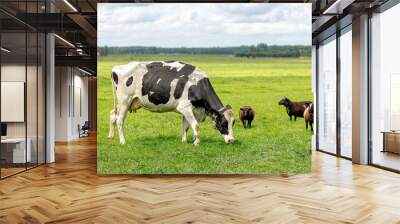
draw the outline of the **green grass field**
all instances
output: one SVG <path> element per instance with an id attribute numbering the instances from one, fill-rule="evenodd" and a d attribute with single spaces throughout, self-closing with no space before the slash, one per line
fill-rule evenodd
<path id="1" fill-rule="evenodd" d="M 311 100 L 311 63 L 309 58 L 284 59 L 280 58 L 264 58 L 250 59 L 227 56 L 201 55 L 129 55 L 127 56 L 107 56 L 98 58 L 98 141 L 97 169 L 100 174 L 229 174 L 237 173 L 252 174 L 293 174 L 310 172 L 311 166 L 311 132 L 305 130 L 305 124 L 303 119 L 299 119 L 295 122 L 289 120 L 284 107 L 278 106 L 278 102 L 283 95 L 292 100 Z M 174 113 L 154 113 L 141 109 L 134 113 L 128 113 L 125 123 L 125 130 L 126 145 L 120 145 L 117 132 L 113 140 L 107 139 L 109 124 L 109 113 L 113 106 L 113 96 L 111 86 L 110 74 L 113 66 L 127 63 L 131 61 L 149 61 L 151 60 L 178 60 L 195 65 L 207 73 L 212 84 L 223 103 L 232 105 L 237 120 L 234 129 L 235 144 L 231 145 L 226 145 L 217 130 L 213 128 L 212 121 L 208 117 L 205 122 L 200 124 L 200 146 L 195 147 L 191 144 L 192 134 L 190 129 L 187 144 L 181 143 L 181 115 Z M 239 106 L 250 105 L 256 110 L 256 117 L 252 129 L 244 129 L 238 117 Z"/>

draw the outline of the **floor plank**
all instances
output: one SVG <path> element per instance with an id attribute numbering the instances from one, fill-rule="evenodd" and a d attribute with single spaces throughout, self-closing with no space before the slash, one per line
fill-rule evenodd
<path id="1" fill-rule="evenodd" d="M 291 176 L 249 175 L 192 176 L 97 176 L 96 171 L 96 140 L 94 136 L 67 144 L 59 142 L 56 147 L 56 163 L 39 167 L 21 174 L 0 181 L 0 223 L 212 223 L 400 223 L 400 175 L 368 166 L 353 165 L 350 161 L 338 158 L 318 152 L 313 153 L 313 170 L 312 174 Z"/>

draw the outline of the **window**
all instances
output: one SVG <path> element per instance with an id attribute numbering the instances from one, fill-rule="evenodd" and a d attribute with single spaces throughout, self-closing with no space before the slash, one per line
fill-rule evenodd
<path id="1" fill-rule="evenodd" d="M 351 25 L 342 31 L 340 38 L 340 145 L 340 154 L 345 157 L 352 158 L 352 38 Z"/>
<path id="2" fill-rule="evenodd" d="M 400 52 L 400 43 L 399 45 L 400 34 L 397 29 L 400 18 L 400 5 L 397 5 L 382 13 L 374 15 L 371 19 L 372 42 L 371 55 L 372 65 L 371 78 L 371 124 L 371 133 L 372 147 L 371 160 L 373 164 L 397 170 L 400 170 L 400 105 L 399 101 L 400 91 L 400 64 L 398 58 L 398 52 Z"/>
<path id="3" fill-rule="evenodd" d="M 0 178 L 4 178 L 11 175 L 18 173 L 45 163 L 45 60 L 46 56 L 45 49 L 45 36 L 44 34 L 6 14 L 1 12 L 0 15 L 0 26 L 0 45 L 1 49 L 0 66 L 0 87 L 1 91 L 0 104 L 1 137 L 0 152 Z M 42 13 L 42 9 L 43 1 L 26 2 L 13 2 L 1 2 L 0 6 L 19 6 L 15 9 L 22 15 L 26 12 L 31 13 Z"/>
<path id="4" fill-rule="evenodd" d="M 336 39 L 335 41 L 336 36 L 333 36 L 324 43 L 319 46 L 318 51 L 318 104 L 317 102 L 318 110 L 318 148 L 320 150 L 332 153 L 336 153 Z"/>

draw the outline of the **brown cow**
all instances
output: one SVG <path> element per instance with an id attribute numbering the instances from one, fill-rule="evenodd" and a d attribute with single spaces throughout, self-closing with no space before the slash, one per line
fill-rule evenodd
<path id="1" fill-rule="evenodd" d="M 239 113 L 240 119 L 242 122 L 244 128 L 251 128 L 251 124 L 254 119 L 255 115 L 255 111 L 249 106 L 243 106 L 242 108 L 241 106 Z"/>
<path id="2" fill-rule="evenodd" d="M 308 125 L 310 125 L 311 131 L 313 131 L 313 127 L 314 113 L 314 104 L 311 104 L 305 109 L 304 114 L 304 118 L 306 125 L 306 130 L 308 130 Z"/>
<path id="3" fill-rule="evenodd" d="M 297 117 L 303 117 L 305 108 L 306 108 L 312 103 L 311 101 L 307 101 L 293 102 L 288 99 L 289 98 L 283 97 L 279 102 L 278 104 L 280 105 L 284 105 L 286 108 L 287 113 L 290 119 L 291 120 L 292 120 L 292 116 L 294 116 L 294 120 L 296 121 Z"/>

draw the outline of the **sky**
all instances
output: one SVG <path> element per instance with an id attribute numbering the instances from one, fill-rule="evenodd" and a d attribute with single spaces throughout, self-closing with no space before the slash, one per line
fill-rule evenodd
<path id="1" fill-rule="evenodd" d="M 311 4 L 293 4 L 243 3 L 211 4 L 199 3 L 195 4 L 175 3 L 168 4 L 162 3 L 98 3 L 98 46 L 146 46 L 169 47 L 216 47 L 250 45 L 265 43 L 269 45 L 311 45 Z"/>

